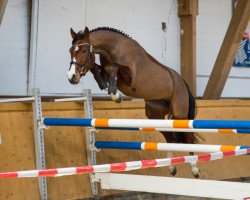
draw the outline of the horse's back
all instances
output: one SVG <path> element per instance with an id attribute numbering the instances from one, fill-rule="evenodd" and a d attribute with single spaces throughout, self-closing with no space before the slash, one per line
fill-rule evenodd
<path id="1" fill-rule="evenodd" d="M 127 52 L 126 59 L 126 63 L 122 63 L 130 68 L 132 80 L 131 88 L 126 88 L 133 90 L 131 93 L 135 94 L 137 98 L 138 96 L 147 100 L 161 99 L 165 99 L 170 98 L 173 91 L 173 84 L 171 75 L 169 71 L 166 66 L 160 66 L 156 60 L 152 59 L 146 51 L 139 45 L 138 46 L 134 45 L 132 49 Z"/>

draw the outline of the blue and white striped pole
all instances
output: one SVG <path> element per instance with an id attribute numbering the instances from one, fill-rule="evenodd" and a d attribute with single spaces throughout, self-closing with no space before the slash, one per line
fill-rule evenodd
<path id="1" fill-rule="evenodd" d="M 245 120 L 161 120 L 139 119 L 109 119 L 87 118 L 43 118 L 42 123 L 47 126 L 88 126 L 92 127 L 103 128 L 131 130 L 148 130 L 171 129 L 175 130 L 182 129 L 225 129 L 230 132 L 227 133 L 237 133 L 250 132 L 250 121 Z M 229 129 L 236 129 L 234 130 L 227 130 Z"/>

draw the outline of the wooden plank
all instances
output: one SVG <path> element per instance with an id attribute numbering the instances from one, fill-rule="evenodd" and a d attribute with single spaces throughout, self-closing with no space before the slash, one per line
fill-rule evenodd
<path id="1" fill-rule="evenodd" d="M 154 176 L 147 176 L 127 174 L 105 173 L 96 173 L 96 178 L 100 180 L 102 189 L 111 190 L 109 189 L 122 190 L 157 193 L 166 194 L 182 195 L 200 197 L 218 198 L 231 199 L 241 199 L 249 197 L 250 183 L 245 183 L 222 181 L 200 180 L 196 179 L 174 178 Z"/>
<path id="2" fill-rule="evenodd" d="M 112 110 L 118 110 L 126 109 L 131 110 L 140 109 L 144 110 L 145 106 L 145 102 L 136 102 L 126 101 L 120 104 L 117 104 L 113 102 L 109 101 L 93 101 L 93 106 L 94 110 L 100 110 L 98 111 L 105 110 L 103 111 Z M 202 108 L 203 107 L 217 107 L 221 108 L 226 107 L 226 108 L 233 107 L 250 107 L 250 101 L 246 100 L 229 99 L 225 99 L 223 100 L 196 100 L 197 105 L 198 109 Z M 59 111 L 57 112 L 68 110 L 75 111 L 79 110 L 83 111 L 84 106 L 83 103 L 77 102 L 58 103 L 50 102 L 43 102 L 43 111 Z M 18 102 L 20 103 L 0 103 L 0 112 L 6 112 L 4 111 L 12 112 L 10 111 L 19 112 L 32 111 L 32 107 L 31 103 L 27 102 L 26 103 L 22 103 Z M 98 117 L 98 115 L 95 116 Z"/>
<path id="3" fill-rule="evenodd" d="M 9 0 L 0 0 L 0 26 L 3 18 L 3 16 L 7 5 L 7 1 Z"/>
<path id="4" fill-rule="evenodd" d="M 118 110 L 123 109 L 144 109 L 145 105 L 145 101 L 125 101 L 120 104 L 118 104 L 112 101 L 93 101 L 93 108 L 96 110 L 101 110 L 114 109 Z M 55 111 L 64 110 L 83 110 L 84 107 L 83 102 L 43 102 L 43 110 L 57 110 Z M 30 111 L 32 110 L 32 106 L 30 102 L 21 102 L 17 103 L 0 103 L 0 112 L 5 111 Z"/>
<path id="5" fill-rule="evenodd" d="M 178 8 L 178 14 L 180 18 L 180 52 L 181 65 L 180 67 L 181 71 L 181 75 L 186 82 L 188 84 L 191 91 L 194 96 L 196 95 L 196 17 L 198 13 L 198 0 L 178 0 L 179 7 Z"/>
<path id="6" fill-rule="evenodd" d="M 33 130 L 32 117 L 32 112 L 17 112 L 13 111 L 11 112 L 1 112 L 0 117 L 0 128 L 2 140 L 2 144 L 0 146 L 0 161 L 1 159 L 0 170 L 1 172 L 6 171 L 13 171 L 21 169 L 26 170 L 35 169 L 35 162 Z M 0 199 L 39 199 L 39 193 L 37 179 L 33 178 L 31 179 L 23 179 L 25 180 L 17 179 L 15 180 L 11 179 L 7 180 L 7 179 L 0 180 Z"/>
<path id="7" fill-rule="evenodd" d="M 220 50 L 219 52 L 213 69 L 207 85 L 203 97 L 206 99 L 219 99 L 223 91 L 224 87 L 232 66 L 233 61 L 243 35 L 249 22 L 250 16 L 250 1 L 246 0 L 239 0 L 228 28 Z"/>

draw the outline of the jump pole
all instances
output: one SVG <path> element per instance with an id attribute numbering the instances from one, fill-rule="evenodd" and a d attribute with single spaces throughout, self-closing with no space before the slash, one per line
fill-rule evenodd
<path id="1" fill-rule="evenodd" d="M 242 149 L 231 151 L 210 153 L 206 154 L 201 154 L 194 156 L 186 156 L 171 158 L 136 161 L 131 162 L 107 164 L 90 166 L 73 167 L 41 170 L 35 170 L 11 172 L 6 172 L 0 173 L 0 178 L 18 178 L 41 177 L 52 177 L 88 173 L 95 173 L 95 181 L 101 182 L 102 189 L 115 189 L 120 190 L 141 191 L 157 193 L 175 194 L 179 195 L 194 196 L 226 198 L 244 198 L 249 197 L 250 185 L 249 183 L 242 183 L 215 181 L 176 178 L 149 176 L 121 174 L 108 174 L 105 172 L 121 172 L 147 168 L 162 167 L 172 165 L 196 162 L 206 162 L 225 158 L 231 156 L 235 156 L 244 155 L 250 153 L 250 148 L 246 149 Z"/>
<path id="2" fill-rule="evenodd" d="M 133 128 L 115 127 L 96 127 L 97 129 L 106 130 L 119 130 L 123 131 L 125 130 L 142 131 L 160 131 L 169 132 L 187 132 L 204 133 L 211 133 L 228 134 L 250 134 L 250 129 L 209 129 L 187 128 L 140 128 L 142 127 L 134 128 Z"/>
<path id="3" fill-rule="evenodd" d="M 4 99 L 0 99 L 0 103 L 4 103 L 15 102 L 25 102 L 34 101 L 35 99 L 35 97 L 25 97 L 23 98 L 16 98 Z"/>
<path id="4" fill-rule="evenodd" d="M 135 170 L 148 168 L 165 167 L 165 166 L 197 162 L 207 162 L 215 160 L 219 160 L 227 157 L 245 155 L 250 153 L 250 148 L 246 149 L 242 149 L 230 151 L 201 154 L 193 156 L 185 156 L 169 158 L 159 159 L 147 160 L 135 161 L 119 163 L 107 164 L 87 166 L 60 168 L 53 169 L 37 170 L 20 171 L 12 172 L 4 172 L 0 173 L 0 178 L 17 178 L 40 177 L 51 177 L 71 175 L 77 174 L 92 173 L 118 172 L 130 171 Z"/>
<path id="5" fill-rule="evenodd" d="M 118 149 L 137 150 L 158 151 L 170 151 L 175 152 L 173 151 L 184 152 L 213 152 L 223 151 L 236 150 L 250 148 L 250 146 L 237 146 L 217 145 L 196 144 L 190 144 L 170 143 L 163 143 L 143 142 L 125 142 L 105 141 L 96 141 L 93 146 L 94 146 L 98 149 Z"/>
<path id="6" fill-rule="evenodd" d="M 47 126 L 77 126 L 100 127 L 109 127 L 114 128 L 118 127 L 131 128 L 136 128 L 140 127 L 145 128 L 183 128 L 187 129 L 192 128 L 197 129 L 195 128 L 202 129 L 250 129 L 250 121 L 244 120 L 161 120 L 139 119 L 110 119 L 88 118 L 43 118 L 41 122 Z"/>

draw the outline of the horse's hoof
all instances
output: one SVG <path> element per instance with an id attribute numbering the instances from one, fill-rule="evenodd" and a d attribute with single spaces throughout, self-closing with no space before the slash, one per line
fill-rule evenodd
<path id="1" fill-rule="evenodd" d="M 121 103 L 122 99 L 122 95 L 118 92 L 115 94 L 111 94 L 111 98 L 114 102 L 119 103 Z"/>
<path id="2" fill-rule="evenodd" d="M 115 99 L 116 104 L 117 103 L 121 103 L 122 101 L 122 97 L 120 96 L 119 98 Z"/>
<path id="3" fill-rule="evenodd" d="M 200 176 L 200 170 L 197 168 L 196 168 L 192 170 L 193 174 L 193 175 L 195 178 L 199 178 Z"/>
<path id="4" fill-rule="evenodd" d="M 200 176 L 200 174 L 198 172 L 197 174 L 193 174 L 194 177 L 198 179 Z"/>
<path id="5" fill-rule="evenodd" d="M 170 174 L 174 176 L 177 174 L 177 170 L 176 167 L 171 167 L 170 170 Z"/>

